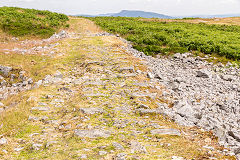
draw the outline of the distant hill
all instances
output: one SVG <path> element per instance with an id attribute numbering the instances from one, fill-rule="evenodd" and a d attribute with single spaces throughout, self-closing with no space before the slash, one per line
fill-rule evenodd
<path id="1" fill-rule="evenodd" d="M 240 17 L 240 14 L 234 14 L 216 15 L 201 15 L 183 16 L 176 16 L 172 17 L 167 15 L 151 12 L 140 11 L 128 10 L 122 10 L 121 12 L 117 13 L 111 13 L 95 15 L 73 15 L 75 16 L 92 17 L 135 17 L 152 18 L 170 19 L 179 18 L 190 18 L 188 17 L 195 18 L 218 18 L 235 17 Z"/>
<path id="2" fill-rule="evenodd" d="M 172 19 L 173 17 L 162 14 L 155 13 L 153 12 L 137 11 L 125 10 L 120 11 L 122 12 L 116 13 L 101 14 L 99 15 L 76 15 L 76 16 L 93 17 L 103 16 L 110 17 L 136 17 L 151 18 L 155 18 L 168 19 Z"/>
<path id="3" fill-rule="evenodd" d="M 122 11 L 119 13 L 114 14 L 111 16 L 116 17 L 136 17 L 151 18 L 158 18 L 169 19 L 174 18 L 163 14 L 160 14 L 152 12 L 136 11 L 122 10 L 124 11 Z"/>

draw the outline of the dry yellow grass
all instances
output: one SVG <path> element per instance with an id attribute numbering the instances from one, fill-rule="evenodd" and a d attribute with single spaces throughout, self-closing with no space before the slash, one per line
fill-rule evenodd
<path id="1" fill-rule="evenodd" d="M 240 17 L 231 17 L 227 18 L 204 18 L 188 19 L 159 19 L 155 18 L 147 19 L 140 19 L 140 20 L 144 21 L 148 21 L 165 22 L 178 22 L 195 23 L 202 23 L 211 24 L 228 25 L 240 25 Z"/>

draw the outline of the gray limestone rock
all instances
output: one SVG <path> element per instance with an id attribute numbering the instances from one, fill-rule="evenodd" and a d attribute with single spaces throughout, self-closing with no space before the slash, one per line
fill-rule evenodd
<path id="1" fill-rule="evenodd" d="M 48 107 L 32 107 L 31 111 L 32 110 L 35 111 L 33 110 L 38 111 L 49 111 L 51 109 Z"/>
<path id="2" fill-rule="evenodd" d="M 125 160 L 127 158 L 124 158 L 128 155 L 125 153 L 120 153 L 118 154 L 117 154 L 115 159 L 118 160 Z"/>
<path id="3" fill-rule="evenodd" d="M 146 148 L 142 145 L 140 145 L 142 144 L 136 141 L 131 141 L 130 143 L 131 153 L 147 153 L 147 152 Z"/>
<path id="4" fill-rule="evenodd" d="M 137 108 L 138 109 L 150 109 L 150 107 L 144 104 L 140 104 Z"/>
<path id="5" fill-rule="evenodd" d="M 145 87 L 149 87 L 149 84 L 147 83 L 133 83 L 134 86 Z"/>
<path id="6" fill-rule="evenodd" d="M 19 152 L 24 149 L 24 147 L 20 147 L 18 148 L 14 148 L 14 151 Z"/>
<path id="7" fill-rule="evenodd" d="M 209 78 L 210 76 L 209 72 L 205 70 L 201 70 L 200 72 L 200 70 L 196 72 L 198 74 L 195 76 L 202 78 Z"/>
<path id="8" fill-rule="evenodd" d="M 148 78 L 153 79 L 155 76 L 153 73 L 149 72 L 147 74 Z"/>
<path id="9" fill-rule="evenodd" d="M 134 73 L 131 73 L 127 74 L 119 74 L 115 77 L 119 78 L 123 78 L 134 77 L 138 76 Z"/>
<path id="10" fill-rule="evenodd" d="M 9 72 L 12 71 L 13 68 L 12 67 L 2 66 L 0 64 L 0 75 L 2 72 L 3 76 L 8 76 Z"/>
<path id="11" fill-rule="evenodd" d="M 136 113 L 145 114 L 155 114 L 159 113 L 158 110 L 154 109 L 145 109 L 139 108 L 141 109 L 136 109 L 135 111 Z"/>
<path id="12" fill-rule="evenodd" d="M 181 132 L 179 130 L 175 129 L 153 129 L 155 130 L 151 130 L 150 133 L 154 135 L 167 135 L 180 136 L 181 134 Z"/>
<path id="13" fill-rule="evenodd" d="M 100 137 L 107 138 L 110 136 L 111 136 L 111 132 L 110 132 L 106 130 L 93 129 L 91 130 L 75 130 L 75 135 L 79 137 L 85 137 L 92 138 L 96 138 Z"/>
<path id="14" fill-rule="evenodd" d="M 87 159 L 87 155 L 86 154 L 82 154 L 80 157 L 80 159 Z"/>
<path id="15" fill-rule="evenodd" d="M 183 157 L 175 156 L 174 157 L 173 155 L 172 160 L 185 160 Z"/>
<path id="16" fill-rule="evenodd" d="M 101 108 L 80 108 L 80 111 L 85 114 L 100 114 L 104 112 L 105 111 Z"/>
<path id="17" fill-rule="evenodd" d="M 123 67 L 125 68 L 120 68 L 120 72 L 127 72 L 134 73 L 135 72 L 134 67 Z"/>
<path id="18" fill-rule="evenodd" d="M 33 89 L 38 88 L 42 85 L 43 81 L 42 80 L 38 80 L 40 81 L 34 83 L 33 88 Z"/>
<path id="19" fill-rule="evenodd" d="M 55 78 L 63 78 L 63 74 L 59 71 L 56 71 L 56 73 L 54 75 Z"/>
<path id="20" fill-rule="evenodd" d="M 88 94 L 84 94 L 85 97 L 104 97 L 108 96 L 108 95 L 100 93 L 90 93 Z"/>
<path id="21" fill-rule="evenodd" d="M 123 150 L 124 148 L 120 143 L 114 142 L 112 144 L 116 150 Z"/>
<path id="22" fill-rule="evenodd" d="M 157 94 L 158 93 L 146 93 L 137 92 L 130 94 L 134 97 L 148 97 L 154 99 L 156 98 Z"/>
<path id="23" fill-rule="evenodd" d="M 45 147 L 48 148 L 54 144 L 58 143 L 56 142 L 58 141 L 51 141 L 47 142 L 47 143 Z"/>
<path id="24" fill-rule="evenodd" d="M 235 78 L 231 75 L 222 75 L 220 76 L 223 80 L 228 81 L 233 81 Z"/>
<path id="25" fill-rule="evenodd" d="M 99 151 L 99 155 L 102 156 L 107 154 L 109 152 L 103 151 Z"/>
<path id="26" fill-rule="evenodd" d="M 40 119 L 41 118 L 30 116 L 29 116 L 28 120 L 31 121 L 39 121 Z"/>
<path id="27" fill-rule="evenodd" d="M 2 145 L 6 145 L 8 142 L 6 138 L 1 138 L 0 141 L 0 147 Z"/>
<path id="28" fill-rule="evenodd" d="M 176 55 L 175 53 L 173 57 L 177 59 L 183 58 L 182 57 L 181 53 L 176 53 Z"/>
<path id="29" fill-rule="evenodd" d="M 153 124 L 149 125 L 157 129 L 163 127 L 161 126 L 160 125 L 156 123 L 151 123 Z"/>
<path id="30" fill-rule="evenodd" d="M 237 141 L 240 142 L 240 134 L 236 132 L 232 131 L 228 131 L 228 135 L 232 137 Z"/>
<path id="31" fill-rule="evenodd" d="M 192 106 L 186 101 L 178 101 L 176 104 L 175 102 L 174 109 L 176 109 L 176 113 L 182 116 L 183 117 L 193 117 L 195 113 Z"/>
<path id="32" fill-rule="evenodd" d="M 39 150 L 44 146 L 41 144 L 34 143 L 33 145 L 32 143 L 32 149 L 35 150 Z"/>

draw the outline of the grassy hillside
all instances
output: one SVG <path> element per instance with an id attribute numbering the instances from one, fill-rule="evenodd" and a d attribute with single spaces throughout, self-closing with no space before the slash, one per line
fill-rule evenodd
<path id="1" fill-rule="evenodd" d="M 135 48 L 139 50 L 144 52 L 149 55 L 152 55 L 160 53 L 183 52 L 191 51 L 191 50 L 209 54 L 215 53 L 221 56 L 224 56 L 230 59 L 240 60 L 240 26 L 216 25 L 210 25 L 202 23 L 196 24 L 180 22 L 169 22 L 147 21 L 143 21 L 139 18 L 103 17 L 97 17 L 95 18 L 89 18 L 94 21 L 100 26 L 110 32 L 114 33 L 118 33 L 128 40 L 133 42 Z"/>
<path id="2" fill-rule="evenodd" d="M 35 35 L 33 36 L 48 37 L 55 33 L 59 28 L 63 27 L 67 27 L 69 26 L 65 23 L 69 20 L 67 16 L 63 14 L 54 13 L 49 11 L 43 11 L 32 9 L 26 9 L 11 7 L 1 7 L 0 10 L 0 28 L 5 32 L 11 35 L 16 36 Z"/>

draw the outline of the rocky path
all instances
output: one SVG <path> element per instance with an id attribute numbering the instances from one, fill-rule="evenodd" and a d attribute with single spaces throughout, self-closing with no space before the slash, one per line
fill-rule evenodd
<path id="1" fill-rule="evenodd" d="M 67 64 L 64 69 L 51 76 L 48 76 L 42 80 L 42 86 L 33 90 L 28 92 L 24 100 L 18 107 L 24 106 L 28 115 L 24 124 L 24 128 L 13 134 L 8 132 L 0 137 L 0 145 L 1 149 L 0 153 L 1 159 L 114 159 L 118 160 L 131 159 L 170 159 L 174 160 L 193 159 L 235 159 L 228 150 L 218 145 L 216 140 L 211 133 L 192 127 L 181 127 L 162 114 L 162 109 L 172 107 L 173 101 L 168 89 L 161 84 L 158 79 L 152 79 L 147 66 L 147 61 L 140 58 L 135 57 L 124 49 L 127 45 L 117 37 L 110 35 L 101 34 L 88 30 L 88 33 L 78 33 L 62 42 L 59 49 L 64 49 L 70 52 L 78 53 L 82 52 L 74 61 Z M 82 27 L 87 26 L 83 22 Z M 79 21 L 84 22 L 80 18 Z"/>

